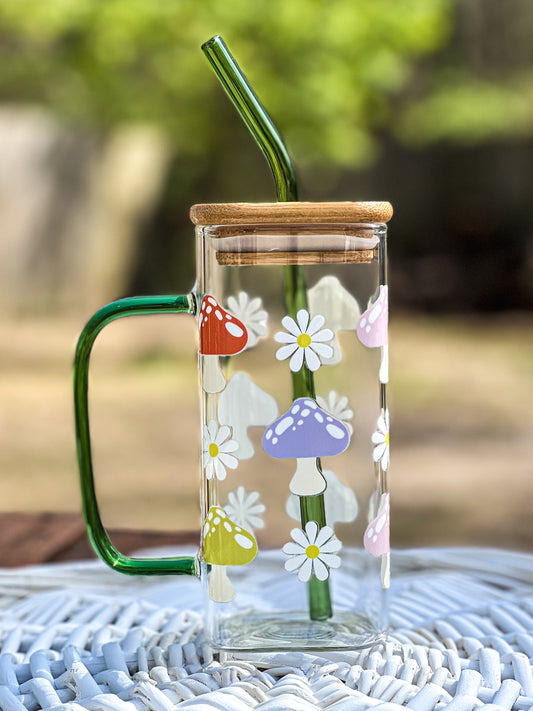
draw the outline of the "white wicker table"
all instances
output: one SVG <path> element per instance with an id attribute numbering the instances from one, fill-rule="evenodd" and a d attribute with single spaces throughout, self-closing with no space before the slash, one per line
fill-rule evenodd
<path id="1" fill-rule="evenodd" d="M 204 642 L 197 581 L 193 579 L 127 579 L 97 562 L 69 563 L 0 571 L 0 711 L 33 711 L 41 708 L 74 711 L 170 711 L 175 708 L 205 711 L 216 709 L 286 711 L 374 709 L 384 711 L 447 709 L 451 711 L 467 711 L 475 708 L 533 710 L 533 555 L 493 550 L 467 549 L 424 549 L 393 554 L 393 588 L 390 641 L 377 650 L 318 655 L 293 652 L 267 655 L 259 661 L 236 661 L 215 655 Z"/>

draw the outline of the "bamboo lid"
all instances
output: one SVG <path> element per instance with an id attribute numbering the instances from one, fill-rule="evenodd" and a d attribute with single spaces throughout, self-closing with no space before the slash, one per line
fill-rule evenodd
<path id="1" fill-rule="evenodd" d="M 190 218 L 195 225 L 279 224 L 291 224 L 369 223 L 386 223 L 391 219 L 393 212 L 391 204 L 387 202 L 278 202 L 274 203 L 221 203 L 193 205 L 190 210 Z"/>

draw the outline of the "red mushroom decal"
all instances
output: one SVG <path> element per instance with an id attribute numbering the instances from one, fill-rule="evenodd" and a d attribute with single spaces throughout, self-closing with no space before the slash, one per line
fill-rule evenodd
<path id="1" fill-rule="evenodd" d="M 244 324 L 238 319 L 230 314 L 210 295 L 205 295 L 202 300 L 199 317 L 199 351 L 202 356 L 202 388 L 209 393 L 217 393 L 224 389 L 226 380 L 218 364 L 218 355 L 234 355 L 244 350 L 248 339 L 248 335 Z"/>

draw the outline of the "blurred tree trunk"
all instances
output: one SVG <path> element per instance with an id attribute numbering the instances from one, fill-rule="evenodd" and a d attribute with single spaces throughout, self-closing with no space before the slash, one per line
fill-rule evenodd
<path id="1" fill-rule="evenodd" d="M 0 112 L 0 292 L 5 308 L 15 313 L 84 310 L 93 310 L 108 301 L 124 294 L 129 285 L 132 266 L 137 257 L 138 239 L 143 223 L 150 218 L 159 200 L 171 157 L 171 151 L 162 133 L 153 127 L 133 126 L 118 128 L 105 140 L 66 128 L 41 110 L 4 108 Z"/>

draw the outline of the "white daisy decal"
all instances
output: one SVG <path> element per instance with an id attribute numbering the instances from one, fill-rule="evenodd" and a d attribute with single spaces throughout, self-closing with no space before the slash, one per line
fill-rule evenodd
<path id="1" fill-rule="evenodd" d="M 336 391 L 329 391 L 327 398 L 323 398 L 317 395 L 316 400 L 319 406 L 324 410 L 328 412 L 343 423 L 351 436 L 353 433 L 353 427 L 349 422 L 354 416 L 353 410 L 349 407 L 348 398 L 345 396 L 339 396 Z"/>
<path id="2" fill-rule="evenodd" d="M 322 315 L 318 314 L 311 319 L 308 310 L 300 309 L 296 316 L 296 322 L 291 316 L 285 316 L 282 320 L 282 324 L 287 332 L 281 331 L 276 333 L 274 337 L 277 342 L 287 344 L 277 350 L 276 355 L 277 360 L 284 360 L 290 357 L 289 365 L 292 372 L 297 372 L 302 368 L 304 361 L 309 370 L 316 371 L 321 365 L 320 357 L 327 359 L 333 355 L 333 348 L 325 343 L 334 337 L 333 331 L 328 328 L 322 329 L 325 320 Z"/>
<path id="3" fill-rule="evenodd" d="M 246 292 L 240 291 L 237 297 L 231 296 L 227 298 L 227 307 L 228 311 L 240 320 L 246 327 L 248 334 L 248 340 L 245 349 L 255 346 L 258 337 L 262 337 L 266 335 L 268 314 L 262 307 L 262 302 L 261 298 L 257 297 L 251 299 Z"/>
<path id="4" fill-rule="evenodd" d="M 298 570 L 298 579 L 302 582 L 308 582 L 313 574 L 317 579 L 322 581 L 328 579 L 330 568 L 340 568 L 341 560 L 337 553 L 343 545 L 336 537 L 332 528 L 325 526 L 319 529 L 316 522 L 310 520 L 305 527 L 305 531 L 296 528 L 291 531 L 293 541 L 286 543 L 283 547 L 283 552 L 290 557 L 285 563 L 285 569 L 291 572 Z"/>
<path id="5" fill-rule="evenodd" d="M 378 418 L 376 431 L 372 434 L 372 443 L 374 444 L 373 457 L 374 462 L 378 462 L 381 464 L 381 468 L 385 471 L 388 469 L 390 461 L 389 440 L 389 413 L 387 408 L 383 414 Z"/>
<path id="6" fill-rule="evenodd" d="M 203 427 L 203 466 L 205 469 L 207 479 L 210 480 L 214 477 L 220 480 L 226 479 L 226 466 L 233 470 L 238 466 L 238 458 L 232 454 L 238 449 L 238 443 L 234 440 L 230 438 L 231 431 L 229 427 L 225 425 L 219 427 L 216 420 L 211 420 L 208 425 Z"/>
<path id="7" fill-rule="evenodd" d="M 245 529 L 264 528 L 264 523 L 261 515 L 266 511 L 265 505 L 259 502 L 259 494 L 257 491 L 247 492 L 243 486 L 239 486 L 236 490 L 228 493 L 228 502 L 224 508 L 229 517 L 237 524 Z"/>

